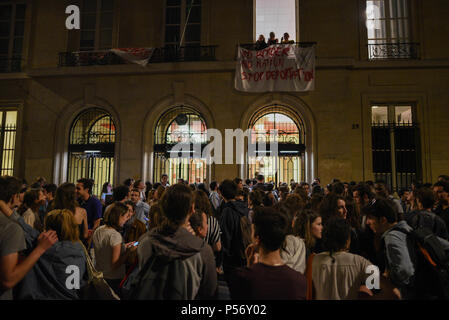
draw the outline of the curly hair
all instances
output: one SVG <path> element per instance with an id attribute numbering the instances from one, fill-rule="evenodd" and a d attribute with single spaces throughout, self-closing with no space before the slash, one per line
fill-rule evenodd
<path id="1" fill-rule="evenodd" d="M 331 193 L 327 195 L 326 195 L 322 201 L 319 207 L 319 212 L 323 219 L 323 223 L 325 223 L 330 219 L 333 217 L 338 216 L 338 201 L 341 200 L 345 201 L 345 199 L 341 196 Z"/>
<path id="2" fill-rule="evenodd" d="M 351 233 L 351 228 L 349 224 L 346 220 L 337 217 L 333 217 L 328 221 L 324 230 L 323 238 L 323 242 L 324 248 L 328 251 L 333 263 L 335 262 L 335 259 L 332 254 L 341 251 L 347 248 L 348 241 L 350 241 Z"/>
<path id="3" fill-rule="evenodd" d="M 256 189 L 249 193 L 249 199 L 253 207 L 256 207 L 262 205 L 263 201 L 265 195 L 264 192 L 258 189 Z"/>
<path id="4" fill-rule="evenodd" d="M 208 216 L 212 216 L 212 207 L 209 199 L 207 195 L 204 191 L 200 190 L 197 190 L 193 192 L 193 197 L 195 206 L 195 210 L 200 210 L 198 211 L 203 212 Z"/>

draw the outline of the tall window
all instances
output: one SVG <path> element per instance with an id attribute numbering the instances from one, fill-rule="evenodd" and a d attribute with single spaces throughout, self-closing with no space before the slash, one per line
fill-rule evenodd
<path id="1" fill-rule="evenodd" d="M 26 4 L 24 4 L 8 1 L 1 1 L 0 4 L 0 72 L 21 72 L 21 66 L 22 52 L 24 33 Z"/>
<path id="2" fill-rule="evenodd" d="M 81 24 L 80 47 L 80 51 L 106 50 L 112 48 L 113 21 L 114 19 L 114 0 L 83 0 L 81 6 Z"/>
<path id="3" fill-rule="evenodd" d="M 401 188 L 409 187 L 412 181 L 420 178 L 421 173 L 420 166 L 419 129 L 417 124 L 414 120 L 412 105 L 396 105 L 383 104 L 371 106 L 372 118 L 372 143 L 373 171 L 375 179 L 384 180 L 390 187 L 392 191 L 397 191 Z"/>
<path id="4" fill-rule="evenodd" d="M 75 183 L 79 178 L 89 178 L 94 180 L 93 194 L 100 197 L 102 185 L 106 182 L 114 184 L 114 158 L 115 152 L 116 130 L 113 120 L 110 114 L 101 109 L 96 108 L 92 108 L 80 114 L 73 123 L 70 131 L 69 150 L 68 181 Z"/>
<path id="5" fill-rule="evenodd" d="M 250 125 L 253 132 L 250 139 L 250 144 L 265 143 L 268 149 L 271 137 L 270 130 L 278 130 L 278 134 L 275 138 L 278 143 L 278 151 L 276 154 L 270 150 L 262 151 L 256 150 L 255 154 L 248 154 L 248 178 L 254 178 L 259 174 L 263 174 L 267 182 L 271 181 L 277 183 L 284 182 L 288 184 L 292 178 L 297 182 L 302 180 L 305 176 L 304 155 L 305 147 L 303 143 L 305 137 L 302 122 L 293 114 L 286 109 L 280 106 L 273 106 L 263 109 L 254 115 Z"/>
<path id="6" fill-rule="evenodd" d="M 179 46 L 182 38 L 181 46 L 199 46 L 201 42 L 201 0 L 166 0 L 165 29 L 165 42 L 166 46 Z"/>
<path id="7" fill-rule="evenodd" d="M 296 39 L 296 0 L 256 0 L 256 29 L 255 40 L 257 40 L 260 34 L 263 34 L 268 41 L 270 31 L 274 32 L 280 43 L 280 41 L 286 31 L 289 35 L 291 41 Z"/>
<path id="8" fill-rule="evenodd" d="M 0 147 L 1 145 L 0 154 L 0 166 L 1 170 L 0 175 L 14 175 L 14 162 L 15 148 L 17 125 L 17 111 L 11 110 L 7 111 L 0 111 Z"/>
<path id="9" fill-rule="evenodd" d="M 417 52 L 416 46 L 411 43 L 412 41 L 410 14 L 410 0 L 368 0 L 366 3 L 366 19 L 369 55 L 369 59 L 390 58 L 411 58 L 416 56 Z"/>
<path id="10" fill-rule="evenodd" d="M 174 155 L 171 151 L 174 145 L 180 143 L 184 143 L 189 144 L 189 142 L 200 144 L 204 147 L 207 143 L 207 129 L 206 124 L 202 116 L 192 108 L 182 106 L 173 108 L 160 117 L 155 131 L 154 176 L 154 181 L 158 181 L 163 173 L 168 174 L 170 184 L 176 183 L 178 179 L 182 179 L 190 183 L 201 182 L 206 178 L 207 170 L 206 159 L 203 159 L 199 156 L 194 156 L 195 150 L 182 150 L 189 155 Z"/>

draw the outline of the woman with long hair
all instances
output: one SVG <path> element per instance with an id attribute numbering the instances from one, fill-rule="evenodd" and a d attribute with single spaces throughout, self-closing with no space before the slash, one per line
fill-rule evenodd
<path id="1" fill-rule="evenodd" d="M 299 237 L 304 240 L 306 247 L 306 254 L 307 258 L 311 253 L 317 253 L 322 251 L 321 246 L 322 233 L 323 229 L 322 219 L 319 213 L 315 211 L 311 210 L 305 210 L 295 217 L 293 230 L 293 234 Z"/>
<path id="2" fill-rule="evenodd" d="M 333 194 L 335 193 L 331 193 L 325 196 L 320 206 L 320 214 L 323 220 L 323 224 L 326 225 L 327 221 L 334 218 L 341 218 L 348 221 L 351 226 L 351 245 L 350 252 L 357 254 L 361 254 L 360 246 L 359 233 L 360 230 L 357 229 L 351 225 L 352 221 L 348 215 L 348 211 L 346 205 L 346 199 L 339 195 Z M 351 214 L 355 215 L 354 210 L 351 210 Z"/>
<path id="3" fill-rule="evenodd" d="M 43 231 L 43 224 L 39 216 L 39 207 L 45 204 L 45 197 L 43 191 L 40 189 L 31 189 L 24 194 L 23 202 L 19 208 L 18 212 L 23 218 L 25 222 L 33 228 L 41 232 Z"/>
<path id="4" fill-rule="evenodd" d="M 274 208 L 284 215 L 287 220 L 287 230 L 285 239 L 280 251 L 281 258 L 286 264 L 288 266 L 296 271 L 300 272 L 304 274 L 306 266 L 306 262 L 307 250 L 304 239 L 295 234 L 293 229 L 295 216 L 297 215 L 297 208 L 290 206 L 285 199 L 275 205 Z"/>
<path id="5" fill-rule="evenodd" d="M 81 208 L 76 200 L 76 191 L 75 184 L 67 182 L 60 185 L 57 189 L 55 198 L 52 204 L 51 210 L 55 210 L 57 209 L 61 210 L 65 209 L 70 211 L 73 215 L 79 230 L 79 238 L 85 245 L 88 238 L 88 230 L 87 213 L 85 209 Z"/>
<path id="6" fill-rule="evenodd" d="M 361 256 L 355 254 L 349 253 L 351 238 L 351 227 L 347 220 L 337 217 L 333 217 L 327 223 L 323 239 L 324 245 L 326 251 L 311 257 L 312 261 L 312 280 L 316 300 L 352 300 L 357 299 L 361 287 L 365 285 L 366 280 L 369 275 L 365 270 L 373 264 Z M 369 291 L 365 286 L 364 288 Z"/>
<path id="7" fill-rule="evenodd" d="M 103 205 L 104 206 L 108 204 L 107 201 L 108 200 L 107 198 L 108 196 L 112 196 L 112 186 L 109 182 L 105 182 L 102 187 L 101 195 L 100 200 Z"/>
<path id="8" fill-rule="evenodd" d="M 15 293 L 15 298 L 19 300 L 77 300 L 81 298 L 81 293 L 79 289 L 84 286 L 87 275 L 87 270 L 85 250 L 79 240 L 79 229 L 72 212 L 66 209 L 57 209 L 47 213 L 44 220 L 44 231 L 55 231 L 57 236 L 58 241 L 42 255 L 34 266 L 27 274 L 18 287 Z M 67 266 L 76 266 L 79 277 L 79 287 L 67 287 L 67 280 L 70 275 L 67 272 Z M 37 240 L 40 233 L 29 233 L 27 236 Z"/>
<path id="9" fill-rule="evenodd" d="M 126 205 L 120 202 L 114 202 L 111 206 L 110 210 L 104 222 L 105 224 L 96 229 L 93 235 L 93 243 L 97 270 L 103 272 L 104 278 L 115 292 L 119 295 L 119 286 L 122 279 L 124 278 L 126 271 L 125 263 L 128 259 L 130 254 L 137 248 L 133 246 L 134 242 L 124 243 L 123 238 L 120 232 L 125 224 L 129 219 L 130 215 L 130 211 Z"/>
<path id="10" fill-rule="evenodd" d="M 157 203 L 162 197 L 165 192 L 165 190 L 166 188 L 161 185 L 157 185 L 159 186 L 157 187 L 152 195 L 151 200 L 149 196 L 148 204 L 151 206 Z"/>
<path id="11" fill-rule="evenodd" d="M 221 251 L 220 229 L 219 224 L 216 218 L 212 216 L 212 208 L 211 204 L 207 195 L 204 191 L 200 190 L 196 190 L 193 194 L 195 209 L 201 213 L 205 213 L 207 217 L 207 233 L 205 238 L 205 242 L 209 244 L 212 248 L 215 253 Z"/>
<path id="12" fill-rule="evenodd" d="M 249 193 L 248 198 L 248 207 L 249 211 L 248 218 L 249 216 L 249 221 L 252 222 L 253 217 L 255 208 L 260 207 L 258 206 L 263 206 L 263 202 L 265 195 L 263 191 L 259 189 L 256 189 Z"/>

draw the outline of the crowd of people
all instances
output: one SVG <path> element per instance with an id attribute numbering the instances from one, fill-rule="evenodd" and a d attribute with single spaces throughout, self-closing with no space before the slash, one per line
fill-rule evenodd
<path id="1" fill-rule="evenodd" d="M 285 32 L 279 43 L 279 41 L 276 37 L 274 32 L 270 32 L 268 40 L 266 41 L 264 34 L 260 34 L 258 39 L 255 44 L 255 45 L 256 50 L 262 50 L 272 45 L 279 44 L 294 44 L 294 40 L 290 40 L 289 37 L 290 39 L 289 33 Z"/>
<path id="2" fill-rule="evenodd" d="M 57 186 L 40 177 L 30 186 L 23 180 L 8 176 L 0 177 L 0 300 L 23 299 L 107 299 L 99 290 L 93 297 L 91 291 L 93 272 L 104 281 L 115 297 L 123 299 L 221 299 L 289 300 L 306 299 L 332 300 L 379 299 L 449 299 L 449 177 L 442 175 L 435 184 L 414 183 L 407 189 L 391 192 L 384 181 L 344 182 L 334 178 L 329 185 L 322 186 L 318 178 L 312 182 L 266 183 L 263 174 L 244 181 L 239 179 L 190 184 L 181 179 L 170 187 L 167 174 L 157 184 L 129 178 L 115 188 L 106 181 L 98 198 L 92 194 L 94 181 L 85 177 L 74 183 L 67 182 Z M 77 268 L 79 283 L 67 281 L 73 267 Z"/>

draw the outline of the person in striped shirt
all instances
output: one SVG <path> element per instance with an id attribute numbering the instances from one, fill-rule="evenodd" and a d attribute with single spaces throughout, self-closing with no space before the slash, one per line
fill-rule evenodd
<path id="1" fill-rule="evenodd" d="M 218 221 L 212 214 L 212 206 L 205 192 L 201 190 L 196 190 L 194 193 L 195 210 L 206 214 L 207 218 L 207 231 L 205 236 L 204 241 L 210 245 L 213 250 L 215 257 L 216 257 L 217 267 L 220 265 L 219 254 L 222 248 L 220 235 L 221 233 L 220 227 Z"/>

